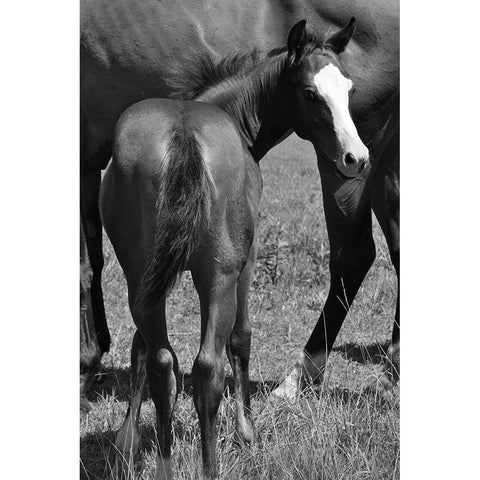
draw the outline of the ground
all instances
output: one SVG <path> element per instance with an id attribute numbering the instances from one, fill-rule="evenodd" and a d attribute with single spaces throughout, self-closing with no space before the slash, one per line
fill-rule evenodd
<path id="1" fill-rule="evenodd" d="M 294 137 L 272 150 L 261 162 L 264 184 L 259 223 L 259 254 L 249 302 L 253 332 L 250 376 L 254 394 L 252 405 L 257 439 L 251 447 L 239 446 L 234 439 L 234 402 L 227 388 L 219 413 L 218 459 L 221 479 L 377 479 L 399 479 L 399 387 L 388 404 L 362 391 L 379 372 L 382 354 L 390 339 L 396 299 L 396 279 L 381 230 L 374 218 L 374 233 L 377 257 L 346 319 L 329 360 L 323 388 L 318 392 L 311 392 L 292 404 L 268 402 L 266 394 L 280 380 L 294 363 L 315 324 L 327 295 L 329 283 L 329 247 L 323 212 L 320 182 L 312 146 Z M 111 245 L 105 236 L 105 264 L 103 280 L 107 317 L 112 336 L 112 351 L 103 358 L 103 383 L 99 383 L 90 397 L 93 406 L 89 414 L 81 414 L 81 479 L 107 478 L 112 471 L 114 460 L 112 441 L 126 411 L 129 385 L 130 346 L 135 329 L 128 309 L 125 281 Z M 173 467 L 176 479 L 197 479 L 201 470 L 199 428 L 188 382 L 191 368 L 199 346 L 199 303 L 188 272 L 183 277 L 168 300 L 167 313 L 170 340 L 177 354 L 186 385 L 177 402 L 174 425 Z M 154 407 L 147 391 L 141 418 L 143 438 L 136 465 L 136 479 L 152 479 L 155 460 L 153 445 Z"/>

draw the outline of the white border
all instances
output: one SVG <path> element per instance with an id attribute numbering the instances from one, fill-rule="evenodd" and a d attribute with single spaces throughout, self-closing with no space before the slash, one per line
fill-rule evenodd
<path id="1" fill-rule="evenodd" d="M 2 336 L 2 478 L 46 478 L 53 479 L 78 478 L 79 464 L 78 332 L 79 276 L 78 258 L 79 252 L 79 119 L 79 3 L 58 0 L 53 2 L 34 1 L 3 5 L 0 36 L 2 72 L 1 85 L 2 148 L 0 174 L 2 310 L 1 326 Z"/>
<path id="2" fill-rule="evenodd" d="M 401 3 L 401 153 L 402 199 L 401 203 L 402 324 L 401 474 L 404 479 L 469 479 L 478 476 L 479 391 L 477 363 L 480 317 L 478 304 L 479 274 L 479 257 L 480 153 L 476 143 L 480 136 L 478 116 L 478 17 L 461 2 L 405 2 Z"/>
<path id="3" fill-rule="evenodd" d="M 402 477 L 406 479 L 427 478 L 473 478 L 477 473 L 479 396 L 477 364 L 480 314 L 478 306 L 480 171 L 479 132 L 478 39 L 477 16 L 462 3 L 424 2 L 401 2 L 402 133 L 402 365 L 401 434 Z M 79 3 L 58 0 L 53 2 L 23 2 L 2 8 L 3 25 L 0 34 L 2 70 L 2 153 L 0 182 L 2 278 L 2 410 L 4 419 L 2 472 L 5 478 L 33 478 L 47 474 L 49 479 L 78 477 L 78 184 L 78 59 Z"/>

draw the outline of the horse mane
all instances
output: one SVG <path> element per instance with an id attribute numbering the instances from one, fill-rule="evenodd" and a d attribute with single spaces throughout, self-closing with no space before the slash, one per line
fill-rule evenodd
<path id="1" fill-rule="evenodd" d="M 267 122 L 274 120 L 271 116 L 273 110 L 267 106 L 270 101 L 288 80 L 289 75 L 311 55 L 314 50 L 319 49 L 326 53 L 328 47 L 324 41 L 318 42 L 313 35 L 309 34 L 301 57 L 297 59 L 294 65 L 289 65 L 287 47 L 275 48 L 263 56 L 255 49 L 248 52 L 217 58 L 206 54 L 171 68 L 166 82 L 170 90 L 172 98 L 184 101 L 191 100 L 210 102 L 216 105 L 231 115 L 234 120 L 238 123 L 240 131 L 248 143 L 250 129 L 260 116 Z"/>
<path id="2" fill-rule="evenodd" d="M 167 77 L 166 82 L 171 92 L 171 98 L 183 100 L 192 100 L 208 89 L 232 77 L 251 70 L 259 62 L 259 53 L 256 49 L 251 51 L 237 54 L 220 58 L 216 58 L 209 53 L 205 53 L 198 57 L 188 58 L 180 64 L 177 64 L 171 67 Z M 184 67 L 188 64 L 188 68 Z"/>
<path id="3" fill-rule="evenodd" d="M 172 66 L 166 76 L 165 81 L 171 93 L 171 98 L 182 100 L 193 100 L 212 88 L 220 85 L 225 82 L 237 80 L 240 82 L 245 79 L 258 67 L 267 60 L 286 57 L 287 47 L 283 46 L 271 50 L 263 57 L 257 49 L 221 57 L 215 57 L 209 53 L 205 53 L 199 56 L 184 59 L 181 63 Z M 307 36 L 307 43 L 303 51 L 302 56 L 297 63 L 301 63 L 316 49 L 324 50 L 329 47 L 326 43 L 326 35 L 320 42 L 310 32 Z M 266 78 L 271 77 L 280 72 L 273 61 L 268 69 L 263 73 Z M 261 81 L 248 85 L 256 89 L 266 83 Z"/>

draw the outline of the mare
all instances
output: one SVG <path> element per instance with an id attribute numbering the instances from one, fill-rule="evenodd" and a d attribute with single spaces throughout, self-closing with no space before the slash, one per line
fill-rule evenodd
<path id="1" fill-rule="evenodd" d="M 200 300 L 201 314 L 200 348 L 193 366 L 194 402 L 200 422 L 204 479 L 216 478 L 215 448 L 217 439 L 216 418 L 224 386 L 223 352 L 225 348 L 235 376 L 236 432 L 243 441 L 252 442 L 254 433 L 251 415 L 248 371 L 251 337 L 247 301 L 256 255 L 257 218 L 262 186 L 258 159 L 292 131 L 313 143 L 322 162 L 341 176 L 362 181 L 370 167 L 368 150 L 359 137 L 348 110 L 349 100 L 353 92 L 353 83 L 343 68 L 339 56 L 345 49 L 354 31 L 354 18 L 344 28 L 319 40 L 306 31 L 304 19 L 290 30 L 286 47 L 273 50 L 265 56 L 254 52 L 216 62 L 208 56 L 187 67 L 193 71 L 180 76 L 179 95 L 190 100 L 148 99 L 134 104 L 122 114 L 115 129 L 112 160 L 105 174 L 100 193 L 102 221 L 127 279 L 129 304 L 137 330 L 132 345 L 132 393 L 126 419 L 115 440 L 120 454 L 117 464 L 125 475 L 132 467 L 133 456 L 139 445 L 138 423 L 143 389 L 147 378 L 156 409 L 158 449 L 156 479 L 171 479 L 172 414 L 178 390 L 178 362 L 168 338 L 165 311 L 166 298 L 181 272 L 190 270 Z"/>
<path id="2" fill-rule="evenodd" d="M 351 304 L 375 257 L 370 213 L 373 209 L 387 241 L 394 269 L 399 272 L 399 0 L 282 0 L 264 0 L 253 10 L 248 0 L 211 0 L 207 2 L 192 0 L 81 0 L 81 30 L 80 49 L 81 71 L 81 215 L 88 252 L 83 261 L 92 264 L 91 299 L 95 330 L 91 329 L 81 338 L 92 337 L 90 343 L 99 342 L 98 356 L 92 356 L 85 342 L 81 346 L 81 362 L 86 372 L 110 346 L 110 339 L 106 321 L 100 279 L 103 265 L 102 228 L 98 207 L 101 172 L 111 158 L 114 126 L 121 113 L 132 104 L 146 98 L 172 96 L 170 67 L 174 61 L 189 62 L 191 56 L 218 55 L 254 47 L 265 52 L 283 43 L 295 19 L 308 18 L 312 30 L 320 32 L 335 31 L 352 15 L 357 19 L 355 35 L 341 55 L 342 63 L 356 85 L 356 92 L 351 101 L 351 113 L 361 139 L 370 149 L 371 168 L 365 181 L 345 177 L 321 158 L 321 152 L 317 151 L 330 249 L 330 289 L 325 305 L 292 373 L 276 393 L 291 397 L 298 392 L 303 379 L 320 380 L 320 372 Z M 395 365 L 394 373 L 398 370 L 399 350 L 399 304 L 398 299 L 389 354 Z M 263 152 L 259 150 L 251 152 L 256 160 Z"/>

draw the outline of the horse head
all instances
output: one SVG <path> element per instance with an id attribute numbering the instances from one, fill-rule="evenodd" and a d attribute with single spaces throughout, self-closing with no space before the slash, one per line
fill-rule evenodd
<path id="1" fill-rule="evenodd" d="M 343 176 L 351 178 L 360 176 L 365 173 L 370 162 L 368 149 L 360 138 L 350 113 L 349 103 L 354 90 L 353 82 L 342 65 L 341 56 L 349 42 L 355 29 L 355 21 L 353 17 L 348 24 L 342 29 L 319 42 L 306 29 L 306 21 L 302 20 L 292 27 L 288 37 L 288 46 L 287 60 L 289 99 L 287 106 L 289 122 L 299 136 L 313 143 L 318 156 L 330 162 Z"/>

